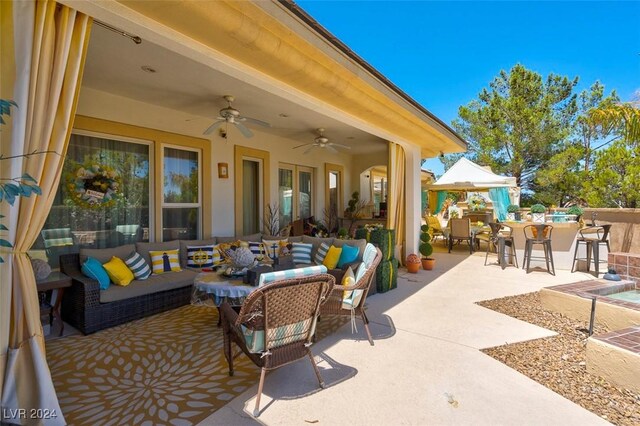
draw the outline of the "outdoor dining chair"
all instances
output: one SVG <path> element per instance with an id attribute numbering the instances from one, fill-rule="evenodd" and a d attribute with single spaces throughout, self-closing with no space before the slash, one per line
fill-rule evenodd
<path id="1" fill-rule="evenodd" d="M 471 234 L 470 223 L 469 219 L 457 218 L 452 218 L 449 222 L 450 227 L 449 244 L 449 253 L 450 253 L 454 243 L 454 240 L 459 243 L 463 241 L 467 241 L 469 245 L 469 249 L 470 253 L 473 253 L 473 246 L 474 242 Z"/>
<path id="2" fill-rule="evenodd" d="M 321 316 L 328 315 L 349 316 L 352 320 L 352 330 L 357 330 L 355 326 L 355 317 L 358 316 L 362 319 L 370 345 L 374 345 L 371 333 L 368 325 L 369 321 L 366 315 L 365 308 L 365 303 L 376 269 L 382 258 L 382 251 L 371 244 L 367 244 L 364 250 L 362 264 L 358 268 L 365 268 L 362 276 L 351 286 L 335 285 L 332 292 L 325 303 L 321 306 Z"/>
<path id="3" fill-rule="evenodd" d="M 317 274 L 301 278 L 279 281 L 257 289 L 250 294 L 237 312 L 225 301 L 220 308 L 224 339 L 224 354 L 228 364 L 230 377 L 234 374 L 234 359 L 242 352 L 233 353 L 232 342 L 240 348 L 255 365 L 261 368 L 261 374 L 254 412 L 254 416 L 258 417 L 261 396 L 263 389 L 266 372 L 280 367 L 305 357 L 309 358 L 321 388 L 324 384 L 310 349 L 313 340 L 320 307 L 327 299 L 333 288 L 335 281 L 334 277 L 328 274 Z"/>

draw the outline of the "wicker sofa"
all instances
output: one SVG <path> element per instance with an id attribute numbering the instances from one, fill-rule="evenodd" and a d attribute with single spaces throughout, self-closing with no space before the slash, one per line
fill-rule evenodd
<path id="1" fill-rule="evenodd" d="M 86 335 L 107 328 L 179 307 L 190 303 L 193 283 L 198 271 L 187 268 L 186 247 L 194 245 L 210 245 L 238 240 L 249 241 L 260 241 L 262 237 L 261 233 L 239 237 L 214 237 L 203 240 L 179 240 L 157 243 L 138 242 L 108 249 L 93 249 L 81 248 L 79 253 L 60 255 L 60 270 L 72 278 L 72 286 L 65 291 L 62 303 L 62 316 L 65 321 Z M 103 263 L 109 261 L 113 255 L 124 259 L 133 251 L 137 251 L 150 263 L 149 250 L 170 250 L 180 248 L 180 260 L 182 271 L 152 276 L 143 281 L 135 280 L 126 287 L 112 285 L 106 290 L 100 290 L 98 282 L 84 275 L 81 271 L 81 266 L 87 257 L 93 257 Z M 339 246 L 346 244 L 359 246 L 358 264 L 361 260 L 366 240 L 339 240 L 302 236 L 289 238 L 289 242 L 304 242 L 313 244 L 312 260 L 322 242 Z M 334 277 L 341 278 L 349 264 L 342 269 L 329 271 Z"/>

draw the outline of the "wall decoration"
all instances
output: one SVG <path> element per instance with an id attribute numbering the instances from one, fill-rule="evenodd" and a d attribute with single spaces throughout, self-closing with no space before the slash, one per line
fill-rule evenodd
<path id="1" fill-rule="evenodd" d="M 87 208 L 97 208 L 110 207 L 114 205 L 122 184 L 121 178 L 113 168 L 91 162 L 83 164 L 77 164 L 71 167 L 70 171 L 66 173 L 65 179 L 66 183 L 66 187 L 73 202 L 78 205 Z"/>
<path id="2" fill-rule="evenodd" d="M 218 163 L 218 177 L 222 179 L 227 179 L 228 177 L 228 163 Z"/>

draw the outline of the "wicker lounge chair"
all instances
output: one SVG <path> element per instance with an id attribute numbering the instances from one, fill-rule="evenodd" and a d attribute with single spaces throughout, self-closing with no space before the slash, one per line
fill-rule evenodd
<path id="1" fill-rule="evenodd" d="M 333 290 L 327 301 L 321 306 L 321 315 L 330 315 L 351 316 L 353 323 L 353 328 L 355 331 L 355 316 L 359 316 L 363 321 L 369 342 L 373 347 L 374 343 L 368 325 L 369 321 L 366 315 L 365 308 L 365 303 L 374 275 L 376 269 L 382 258 L 382 253 L 380 249 L 376 248 L 372 245 L 368 244 L 370 250 L 375 250 L 375 256 L 368 255 L 366 248 L 363 257 L 363 261 L 367 266 L 367 272 L 352 286 L 335 285 Z M 362 291 L 360 299 L 353 298 L 354 303 L 345 303 L 344 296 L 344 291 Z"/>
<path id="2" fill-rule="evenodd" d="M 335 280 L 330 274 L 318 274 L 298 279 L 285 280 L 266 285 L 251 293 L 244 302 L 238 314 L 226 301 L 220 308 L 224 338 L 224 354 L 228 363 L 230 376 L 234 374 L 233 359 L 240 353 L 233 355 L 232 342 L 238 345 L 254 364 L 262 369 L 254 413 L 256 417 L 260 414 L 259 407 L 266 371 L 275 369 L 308 356 L 313 366 L 320 387 L 325 387 L 309 347 L 312 343 L 317 319 L 320 311 L 320 306 L 326 299 L 333 287 Z"/>

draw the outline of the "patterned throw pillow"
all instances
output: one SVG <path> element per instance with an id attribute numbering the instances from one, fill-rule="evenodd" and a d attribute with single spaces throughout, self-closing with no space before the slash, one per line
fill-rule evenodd
<path id="1" fill-rule="evenodd" d="M 136 252 L 134 252 L 125 259 L 125 263 L 134 275 L 135 279 L 140 280 L 146 280 L 151 274 L 151 270 L 149 266 L 145 260 L 141 255 Z"/>
<path id="2" fill-rule="evenodd" d="M 329 244 L 323 242 L 320 246 L 317 251 L 314 259 L 316 264 L 319 265 L 323 264 L 323 262 L 325 258 L 330 247 Z"/>
<path id="3" fill-rule="evenodd" d="M 179 248 L 174 250 L 154 251 L 148 251 L 152 262 L 152 269 L 154 274 L 161 274 L 167 272 L 177 272 L 181 271 L 179 260 Z"/>
<path id="4" fill-rule="evenodd" d="M 257 259 L 261 260 L 264 256 L 265 254 L 265 250 L 264 246 L 262 242 L 249 242 L 248 245 L 249 250 L 255 255 Z"/>
<path id="5" fill-rule="evenodd" d="M 112 282 L 117 285 L 126 286 L 130 284 L 134 279 L 134 275 L 124 262 L 123 260 L 117 257 L 113 256 L 109 262 L 102 264 Z"/>
<path id="6" fill-rule="evenodd" d="M 214 267 L 223 264 L 225 261 L 220 248 L 220 244 L 218 244 L 213 246 L 212 262 Z"/>
<path id="7" fill-rule="evenodd" d="M 187 246 L 187 266 L 195 268 L 210 268 L 214 266 L 213 259 L 215 250 L 213 246 Z"/>
<path id="8" fill-rule="evenodd" d="M 332 245 L 329 249 L 323 261 L 323 265 L 330 269 L 334 269 L 337 267 L 342 250 L 342 248 L 336 247 Z"/>
<path id="9" fill-rule="evenodd" d="M 313 245 L 305 243 L 292 243 L 292 250 L 291 250 L 294 262 L 296 265 L 303 264 L 312 264 L 311 254 Z"/>
<path id="10" fill-rule="evenodd" d="M 344 275 L 341 282 L 341 285 L 346 286 L 353 286 L 356 282 L 354 273 L 351 267 L 348 267 L 347 270 Z M 347 299 L 351 297 L 353 290 L 347 290 L 343 291 L 343 299 Z"/>
<path id="11" fill-rule="evenodd" d="M 266 252 L 268 256 L 272 258 L 276 258 L 279 256 L 281 247 L 286 246 L 288 242 L 287 238 L 279 240 L 262 240 Z"/>

